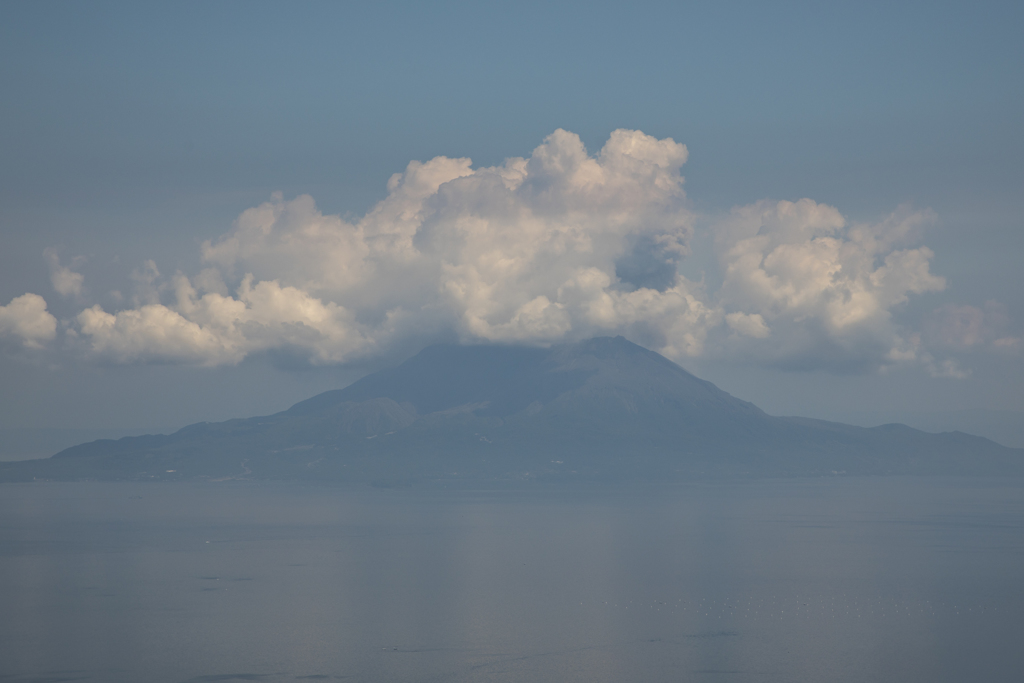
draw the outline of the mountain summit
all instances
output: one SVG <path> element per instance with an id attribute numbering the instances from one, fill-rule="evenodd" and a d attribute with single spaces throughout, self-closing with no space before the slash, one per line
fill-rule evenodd
<path id="1" fill-rule="evenodd" d="M 720 476 L 815 476 L 831 474 L 889 474 L 1016 475 L 1024 473 L 1024 452 L 961 433 L 929 434 L 900 425 L 863 428 L 811 419 L 774 417 L 700 379 L 665 358 L 617 336 L 551 347 L 441 345 L 429 347 L 395 368 L 373 373 L 345 388 L 322 393 L 271 416 L 192 425 L 172 434 L 97 441 L 69 448 L 47 460 L 0 464 L 0 480 L 53 479 L 296 479 L 357 481 L 388 485 L 430 480 L 665 480 Z"/>

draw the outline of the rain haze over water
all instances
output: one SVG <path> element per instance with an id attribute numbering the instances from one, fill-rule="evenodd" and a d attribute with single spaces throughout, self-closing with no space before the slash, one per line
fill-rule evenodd
<path id="1" fill-rule="evenodd" d="M 1019 580 L 1024 553 L 1024 502 L 1020 482 L 911 478 L 831 478 L 608 489 L 479 491 L 380 490 L 273 484 L 35 484 L 6 486 L 0 502 L 0 658 L 6 681 L 196 681 L 333 679 L 407 681 L 914 681 L 1011 680 L 1024 662 L 1018 639 L 1024 620 L 1024 593 Z"/>

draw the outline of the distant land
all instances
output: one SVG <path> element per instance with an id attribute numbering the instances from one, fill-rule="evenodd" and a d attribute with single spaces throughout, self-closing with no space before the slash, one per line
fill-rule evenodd
<path id="1" fill-rule="evenodd" d="M 1024 472 L 1024 449 L 1007 448 L 985 438 L 958 432 L 931 434 L 896 423 L 869 428 L 798 417 L 774 417 L 702 380 L 665 358 L 618 336 L 546 348 L 492 345 L 428 347 L 398 367 L 373 373 L 345 388 L 322 393 L 275 415 L 191 425 L 169 435 L 148 435 L 93 441 L 68 448 L 47 459 L 0 463 L 0 481 L 65 480 L 282 480 L 337 481 L 393 486 L 443 482 L 667 481 L 723 477 L 759 477 L 880 475 L 1021 476 Z"/>
<path id="2" fill-rule="evenodd" d="M 174 430 L 153 426 L 148 429 L 129 429 L 113 427 L 104 428 L 33 428 L 29 427 L 11 428 L 0 428 L 0 461 L 11 461 L 47 458 L 60 451 L 83 442 L 101 439 L 114 439 L 126 436 L 136 436 L 157 433 L 166 433 Z"/>

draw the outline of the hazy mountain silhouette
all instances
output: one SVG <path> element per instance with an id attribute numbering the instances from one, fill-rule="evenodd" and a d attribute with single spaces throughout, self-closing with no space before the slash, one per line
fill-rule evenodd
<path id="1" fill-rule="evenodd" d="M 232 478 L 338 480 L 391 485 L 417 481 L 614 480 L 666 480 L 716 476 L 810 476 L 840 474 L 1024 475 L 1024 450 L 1007 448 L 983 438 L 960 433 L 930 434 L 897 424 L 866 428 L 803 418 L 773 417 L 688 372 L 659 355 L 616 336 L 544 349 L 512 346 L 431 346 L 396 368 L 374 373 L 343 389 L 325 392 L 276 415 L 192 425 L 172 434 L 96 441 L 69 448 L 46 460 L 0 463 L 0 480 L 61 479 L 224 479 Z"/>

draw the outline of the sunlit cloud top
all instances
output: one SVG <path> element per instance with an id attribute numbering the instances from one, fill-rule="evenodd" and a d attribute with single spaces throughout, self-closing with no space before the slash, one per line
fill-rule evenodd
<path id="1" fill-rule="evenodd" d="M 0 334 L 25 346 L 41 347 L 63 337 L 62 348 L 108 363 L 162 362 L 211 366 L 237 363 L 251 354 L 276 350 L 315 364 L 343 363 L 441 339 L 542 345 L 618 333 L 677 360 L 703 356 L 797 368 L 863 371 L 916 362 L 935 374 L 957 375 L 958 367 L 937 357 L 920 332 L 902 327 L 895 313 L 912 296 L 943 290 L 946 281 L 929 270 L 933 252 L 920 243 L 932 213 L 902 208 L 874 223 L 850 223 L 837 209 L 811 200 L 762 202 L 733 209 L 713 226 L 722 283 L 714 292 L 680 274 L 679 264 L 690 255 L 695 220 L 683 188 L 687 147 L 668 138 L 660 140 L 638 131 L 615 130 L 597 154 L 589 154 L 576 134 L 557 129 L 526 158 L 514 157 L 495 167 L 474 168 L 470 160 L 441 157 L 410 164 L 387 183 L 388 196 L 357 221 L 321 213 L 310 195 L 287 199 L 280 195 L 242 213 L 229 233 L 203 243 L 200 272 L 163 275 L 153 260 L 136 271 L 138 290 L 131 305 L 114 311 L 94 304 L 63 323 L 61 336 L 43 298 L 29 293 L 0 308 Z M 54 287 L 60 295 L 82 297 L 83 278 L 48 253 Z"/>

